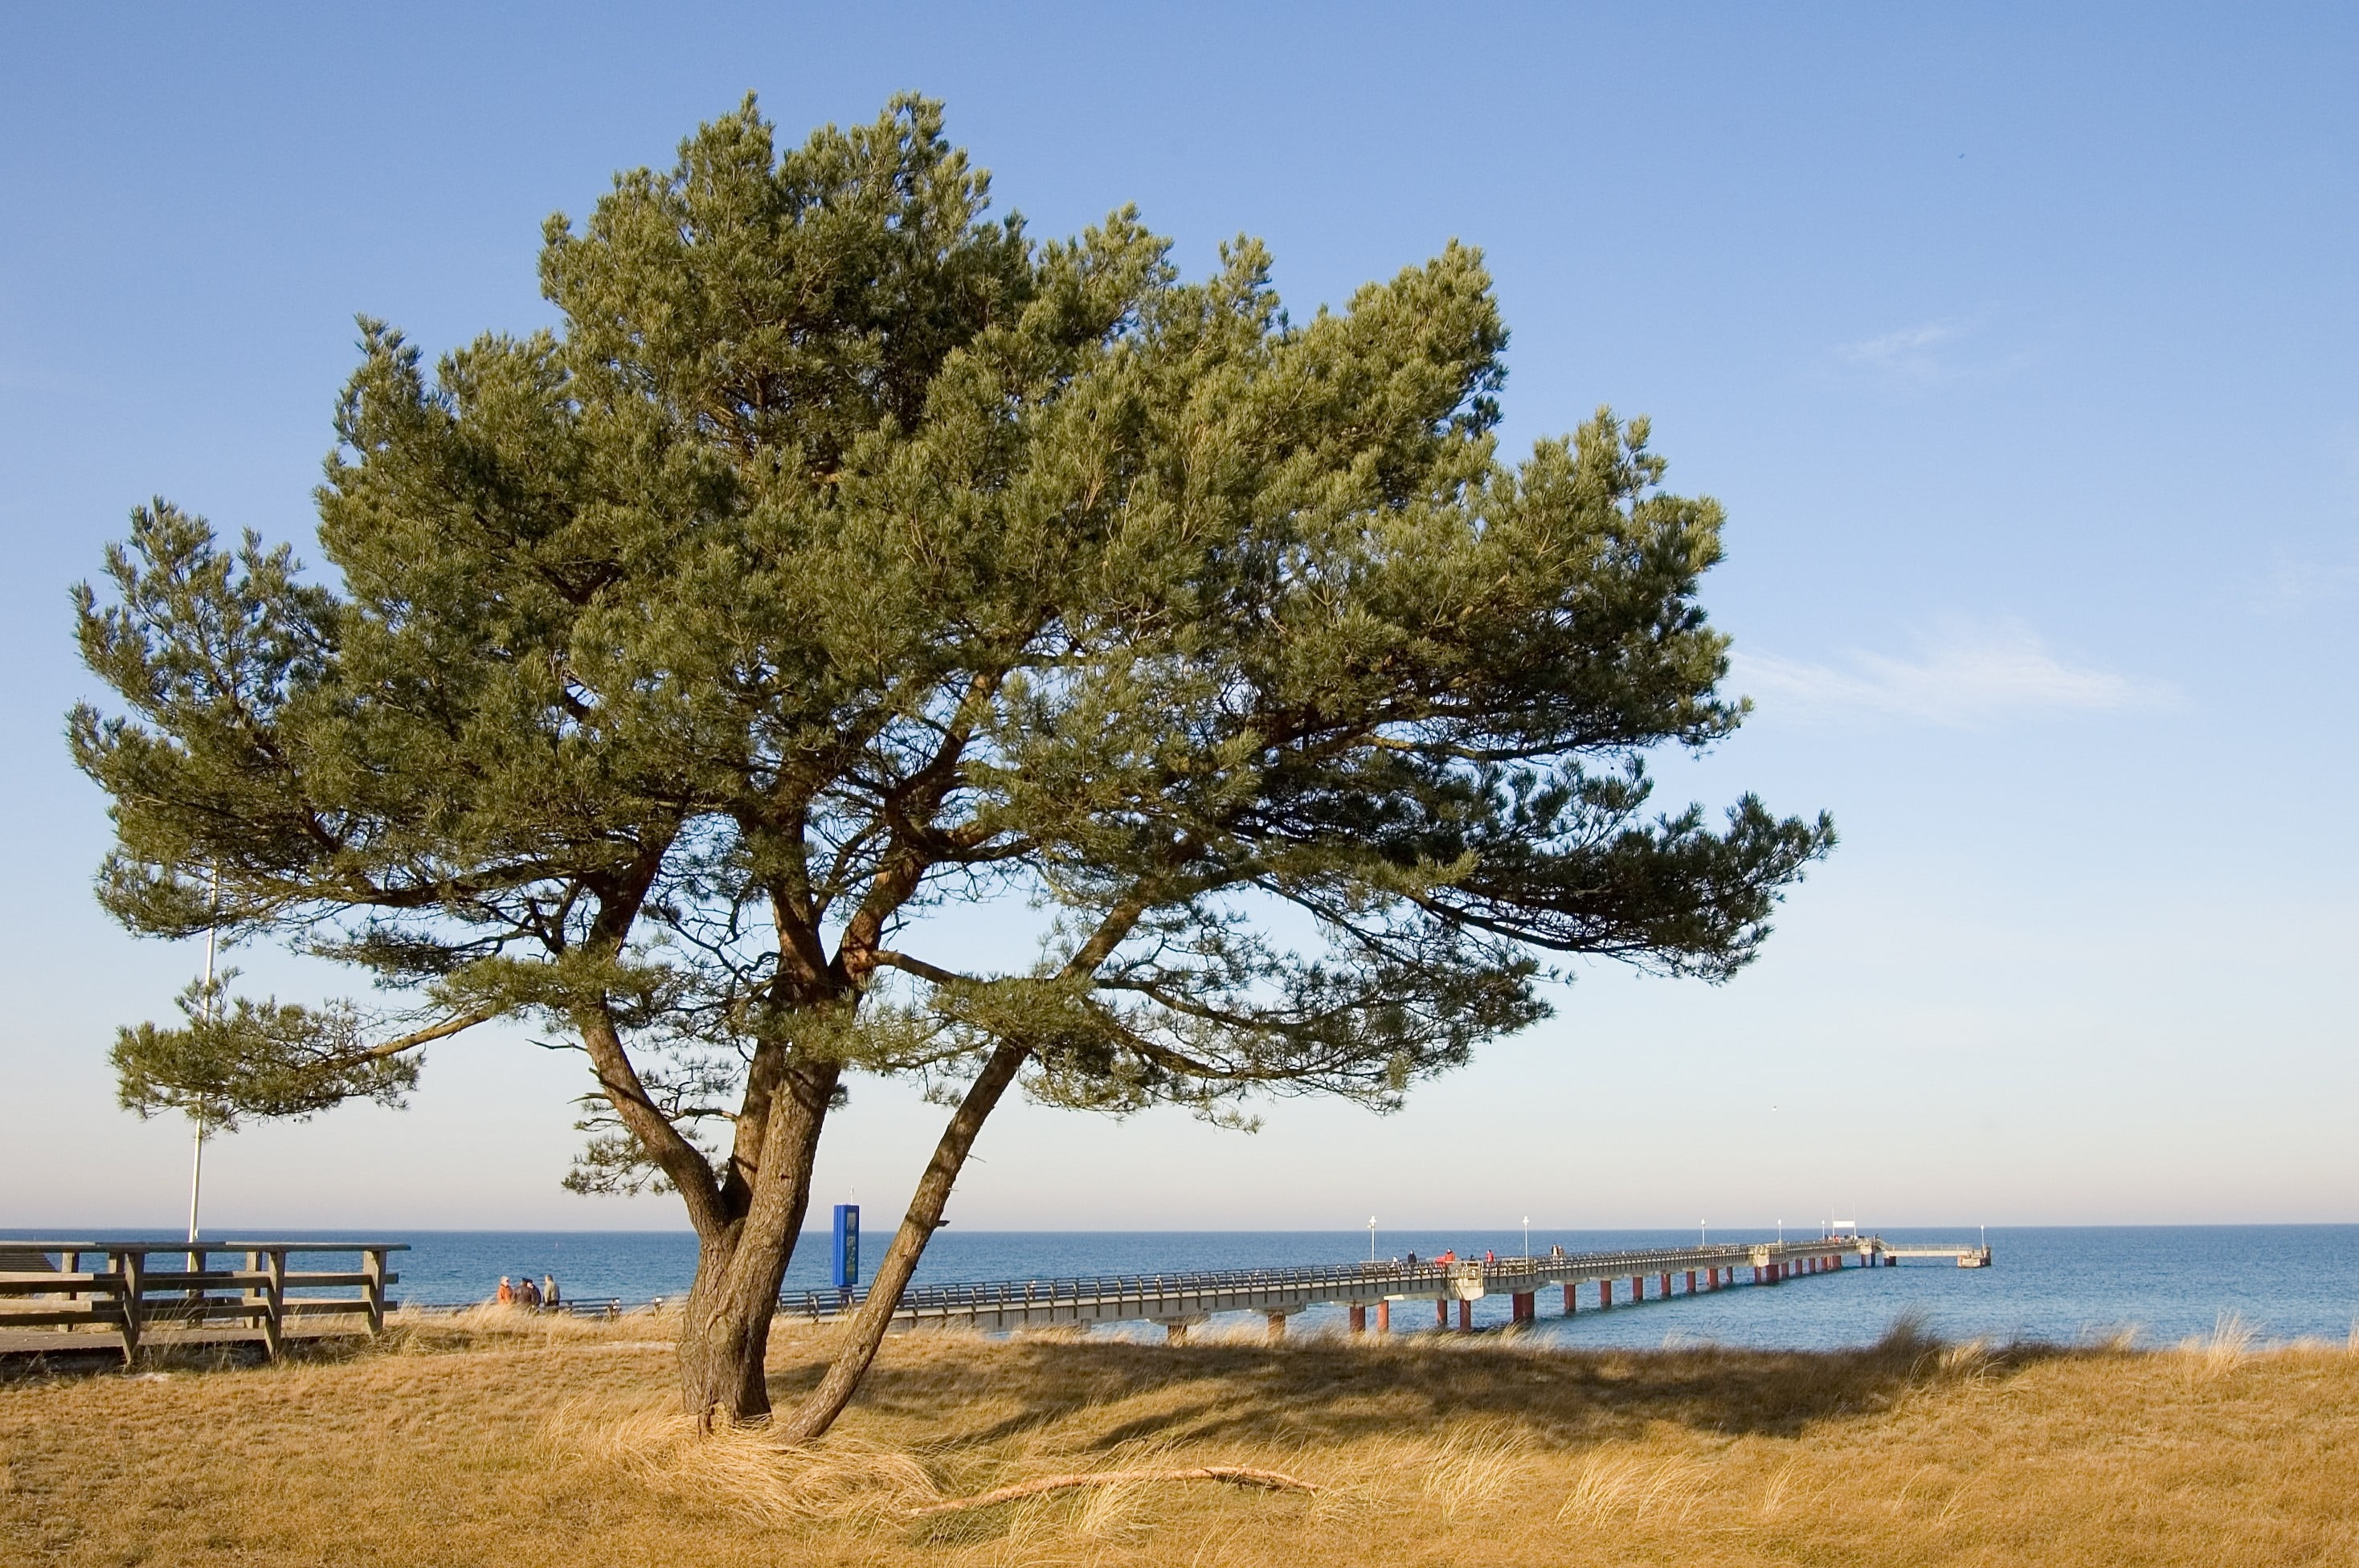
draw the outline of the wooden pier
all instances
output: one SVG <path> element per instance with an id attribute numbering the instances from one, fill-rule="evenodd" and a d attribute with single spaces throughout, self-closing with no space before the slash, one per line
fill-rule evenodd
<path id="1" fill-rule="evenodd" d="M 289 1339 L 335 1333 L 383 1333 L 389 1287 L 399 1280 L 387 1267 L 389 1254 L 408 1249 L 407 1244 L 377 1241 L 102 1242 L 0 1238 L 0 1351 L 19 1354 L 71 1354 L 115 1346 L 128 1364 L 146 1343 L 181 1345 L 258 1340 L 277 1360 Z M 358 1255 L 358 1270 L 306 1270 L 288 1266 L 290 1258 L 338 1253 Z M 243 1266 L 213 1267 L 216 1257 L 242 1258 Z M 153 1258 L 180 1259 L 181 1266 L 167 1269 L 150 1262 Z"/>
<path id="2" fill-rule="evenodd" d="M 1353 1332 L 1388 1332 L 1395 1305 L 1432 1303 L 1438 1327 L 1448 1327 L 1453 1303 L 1460 1330 L 1472 1328 L 1473 1302 L 1495 1294 L 1509 1297 L 1511 1324 L 1535 1322 L 1540 1291 L 1560 1288 L 1565 1315 L 1580 1311 L 1580 1287 L 1594 1286 L 1593 1311 L 1748 1285 L 1771 1285 L 1850 1268 L 1896 1265 L 1904 1258 L 1946 1258 L 1968 1267 L 1990 1262 L 1987 1247 L 1895 1245 L 1875 1236 L 1845 1235 L 1808 1239 L 1462 1260 L 1375 1263 L 916 1286 L 905 1290 L 892 1322 L 899 1328 L 945 1323 L 999 1329 L 1144 1321 L 1161 1324 L 1175 1341 L 1216 1313 L 1265 1313 L 1273 1337 L 1283 1334 L 1288 1318 L 1315 1305 L 1343 1305 Z M 782 1300 L 782 1314 L 819 1323 L 846 1316 L 866 1299 L 864 1289 L 845 1292 L 804 1292 Z"/>

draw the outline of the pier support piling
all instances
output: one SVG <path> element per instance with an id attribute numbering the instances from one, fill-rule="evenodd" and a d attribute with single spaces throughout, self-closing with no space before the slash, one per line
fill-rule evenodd
<path id="1" fill-rule="evenodd" d="M 1380 1335 L 1389 1335 L 1390 1327 L 1391 1304 L 1389 1300 L 1381 1300 L 1376 1304 L 1376 1321 L 1375 1331 Z"/>
<path id="2" fill-rule="evenodd" d="M 1562 1287 L 1563 1309 L 1564 1316 L 1573 1316 L 1577 1310 L 1576 1289 L 1572 1283 L 1567 1282 Z"/>
<path id="3" fill-rule="evenodd" d="M 1365 1334 L 1367 1327 L 1367 1310 L 1364 1303 L 1353 1303 L 1349 1306 L 1349 1321 L 1350 1332 L 1355 1336 Z"/>
<path id="4" fill-rule="evenodd" d="M 1175 1346 L 1187 1343 L 1190 1330 L 1194 1326 L 1209 1321 L 1209 1314 L 1199 1313 L 1157 1319 L 1166 1327 L 1168 1343 Z"/>
<path id="5" fill-rule="evenodd" d="M 1472 1318 L 1472 1300 L 1461 1299 L 1458 1303 L 1458 1327 L 1461 1333 L 1471 1332 L 1473 1328 Z"/>

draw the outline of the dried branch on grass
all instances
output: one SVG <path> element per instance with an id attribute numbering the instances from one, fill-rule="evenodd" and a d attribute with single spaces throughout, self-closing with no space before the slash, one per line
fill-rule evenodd
<path id="1" fill-rule="evenodd" d="M 972 1497 L 916 1509 L 910 1517 L 926 1517 L 985 1508 L 1064 1489 L 1162 1482 L 1207 1481 L 1261 1489 L 1314 1494 L 1321 1490 L 1319 1486 L 1277 1471 L 1243 1466 L 1210 1465 L 1168 1470 L 1133 1470 L 1065 1474 L 1040 1477 Z"/>

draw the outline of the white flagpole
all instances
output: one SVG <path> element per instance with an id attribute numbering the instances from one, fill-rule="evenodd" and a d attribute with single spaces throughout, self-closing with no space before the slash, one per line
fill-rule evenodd
<path id="1" fill-rule="evenodd" d="M 193 1113 L 192 1162 L 187 1235 L 187 1240 L 192 1245 L 200 1239 L 200 1202 L 202 1152 L 207 1135 L 203 1106 L 200 1098 Z M 213 1011 L 212 986 L 214 982 L 217 946 L 217 927 L 208 927 L 201 1022 L 211 1023 Z M 212 900 L 217 909 L 218 901 L 218 869 L 216 865 L 212 870 Z"/>

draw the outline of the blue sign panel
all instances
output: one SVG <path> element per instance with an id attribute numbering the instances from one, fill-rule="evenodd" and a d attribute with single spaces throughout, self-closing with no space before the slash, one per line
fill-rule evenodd
<path id="1" fill-rule="evenodd" d="M 837 1290 L 846 1290 L 857 1284 L 859 1277 L 859 1210 L 857 1205 L 834 1206 L 833 1217 L 832 1283 Z"/>

